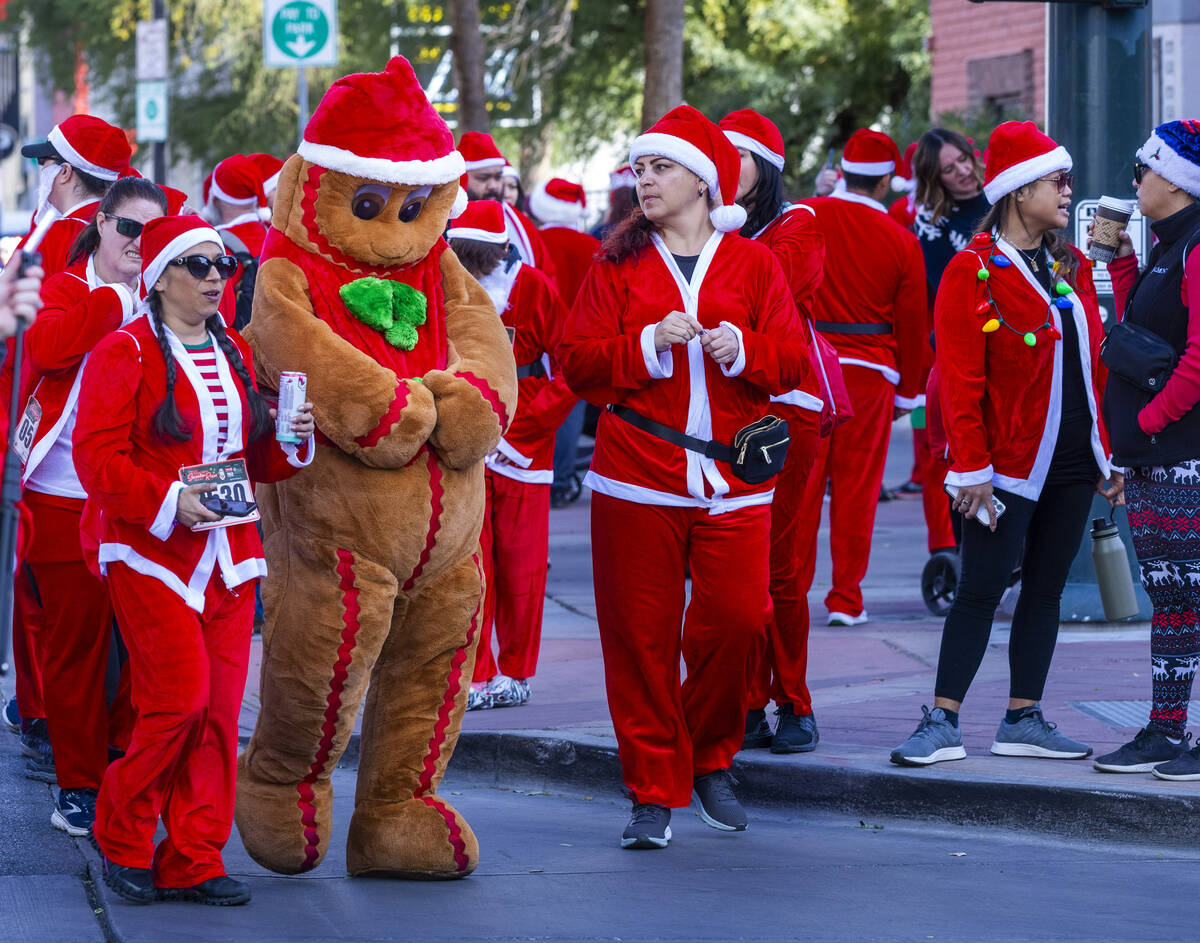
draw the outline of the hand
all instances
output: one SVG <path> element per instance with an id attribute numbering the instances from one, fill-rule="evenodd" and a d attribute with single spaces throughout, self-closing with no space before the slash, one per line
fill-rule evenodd
<path id="1" fill-rule="evenodd" d="M 1119 235 L 1119 245 L 1114 258 L 1122 258 L 1134 254 L 1134 248 L 1132 244 L 1132 240 L 1127 231 L 1122 230 Z M 1087 232 L 1088 236 L 1086 241 L 1085 252 L 1091 249 L 1092 235 L 1094 228 L 1094 221 L 1088 224 Z"/>
<path id="2" fill-rule="evenodd" d="M 504 454 L 498 450 L 491 452 L 489 457 L 490 457 L 494 463 L 504 466 L 512 466 L 513 462 Z"/>
<path id="3" fill-rule="evenodd" d="M 198 523 L 215 521 L 220 520 L 220 516 L 207 508 L 201 503 L 201 495 L 210 490 L 208 486 L 196 484 L 185 488 L 179 492 L 175 520 L 184 525 L 190 527 Z"/>
<path id="4" fill-rule="evenodd" d="M 740 349 L 738 338 L 735 332 L 729 328 L 723 326 L 703 332 L 701 336 L 701 345 L 705 352 L 718 364 L 727 365 L 733 363 L 737 359 Z"/>
<path id="5" fill-rule="evenodd" d="M 838 178 L 838 172 L 836 168 L 832 167 L 825 167 L 818 174 L 815 182 L 814 191 L 814 195 L 819 196 L 827 196 L 835 189 Z"/>
<path id="6" fill-rule="evenodd" d="M 895 406 L 893 410 L 893 422 L 894 422 L 912 413 L 912 409 Z"/>
<path id="7" fill-rule="evenodd" d="M 672 311 L 657 324 L 654 331 L 654 340 L 655 348 L 660 354 L 666 351 L 673 345 L 679 343 L 686 343 L 699 334 L 702 328 L 698 321 L 680 311 Z"/>
<path id="8" fill-rule="evenodd" d="M 292 430 L 300 439 L 306 439 L 315 432 L 315 421 L 312 414 L 314 404 L 306 402 L 298 407 L 292 421 Z M 277 410 L 272 408 L 269 412 L 273 420 L 277 418 Z"/>
<path id="9" fill-rule="evenodd" d="M 1124 488 L 1125 479 L 1123 473 L 1112 470 L 1108 482 L 1102 479 L 1097 486 L 1097 492 L 1105 498 L 1112 507 L 1125 505 Z"/>
<path id="10" fill-rule="evenodd" d="M 968 518 L 974 518 L 980 507 L 988 508 L 989 528 L 994 533 L 997 525 L 997 517 L 993 500 L 993 486 L 990 481 L 979 485 L 961 486 L 952 506 L 954 510 L 959 511 Z"/>
<path id="11" fill-rule="evenodd" d="M 30 267 L 24 276 L 18 278 L 15 274 L 20 262 L 15 260 L 5 271 L 10 273 L 8 277 L 0 281 L 0 338 L 12 336 L 16 330 L 16 318 L 21 318 L 28 324 L 34 320 L 41 307 L 40 291 L 44 273 L 42 268 L 35 266 Z"/>

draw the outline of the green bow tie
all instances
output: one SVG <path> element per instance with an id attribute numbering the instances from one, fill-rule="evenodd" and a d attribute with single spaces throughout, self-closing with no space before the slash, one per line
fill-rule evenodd
<path id="1" fill-rule="evenodd" d="M 367 325 L 382 332 L 386 341 L 393 346 L 408 351 L 413 350 L 419 340 L 416 327 L 425 323 L 427 316 L 427 299 L 422 292 L 402 282 L 363 276 L 341 287 L 339 293 L 351 314 Z"/>

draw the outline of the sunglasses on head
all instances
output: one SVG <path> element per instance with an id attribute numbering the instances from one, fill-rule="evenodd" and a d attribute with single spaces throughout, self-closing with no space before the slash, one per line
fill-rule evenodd
<path id="1" fill-rule="evenodd" d="M 1150 168 L 1146 163 L 1139 161 L 1134 164 L 1133 174 L 1136 184 L 1141 185 L 1145 174 Z"/>
<path id="2" fill-rule="evenodd" d="M 135 220 L 109 214 L 105 214 L 107 218 L 113 221 L 116 225 L 116 231 L 121 235 L 128 238 L 136 238 L 140 236 L 144 228 L 144 224 Z"/>
<path id="3" fill-rule="evenodd" d="M 221 279 L 229 279 L 235 274 L 238 264 L 236 257 L 228 255 L 221 255 L 211 259 L 203 255 L 197 254 L 172 260 L 169 264 L 173 266 L 186 267 L 189 273 L 198 280 L 206 279 L 211 268 L 215 267 L 218 275 Z"/>
<path id="4" fill-rule="evenodd" d="M 1074 174 L 1070 172 L 1065 171 L 1054 177 L 1039 178 L 1055 184 L 1059 193 L 1063 193 L 1065 190 L 1073 188 L 1074 180 Z"/>

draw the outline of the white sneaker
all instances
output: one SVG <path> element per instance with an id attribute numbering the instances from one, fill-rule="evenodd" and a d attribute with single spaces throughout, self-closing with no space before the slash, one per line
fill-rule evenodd
<path id="1" fill-rule="evenodd" d="M 834 626 L 849 627 L 864 624 L 868 622 L 868 614 L 865 609 L 858 615 L 851 615 L 841 612 L 831 611 L 828 616 L 827 625 Z"/>
<path id="2" fill-rule="evenodd" d="M 485 693 L 490 698 L 494 707 L 502 707 L 521 706 L 529 700 L 531 695 L 530 684 L 525 680 L 515 679 L 499 673 L 486 684 Z"/>
<path id="3" fill-rule="evenodd" d="M 494 705 L 492 699 L 484 687 L 476 687 L 473 683 L 469 690 L 466 708 L 467 711 L 471 711 L 485 709 L 491 709 Z"/>

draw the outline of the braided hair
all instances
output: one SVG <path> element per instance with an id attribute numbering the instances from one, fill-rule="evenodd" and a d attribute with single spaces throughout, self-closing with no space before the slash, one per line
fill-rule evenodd
<path id="1" fill-rule="evenodd" d="M 167 393 L 153 415 L 152 426 L 158 438 L 186 442 L 192 438 L 193 431 L 180 414 L 174 396 L 174 390 L 177 378 L 177 367 L 161 316 L 161 296 L 153 289 L 146 298 L 153 328 L 165 361 L 167 377 Z M 252 382 L 247 368 L 238 349 L 226 332 L 222 317 L 218 312 L 206 320 L 205 327 L 215 336 L 218 345 L 241 382 L 246 395 L 251 417 L 250 441 L 257 441 L 274 432 L 267 401 L 260 395 Z"/>

